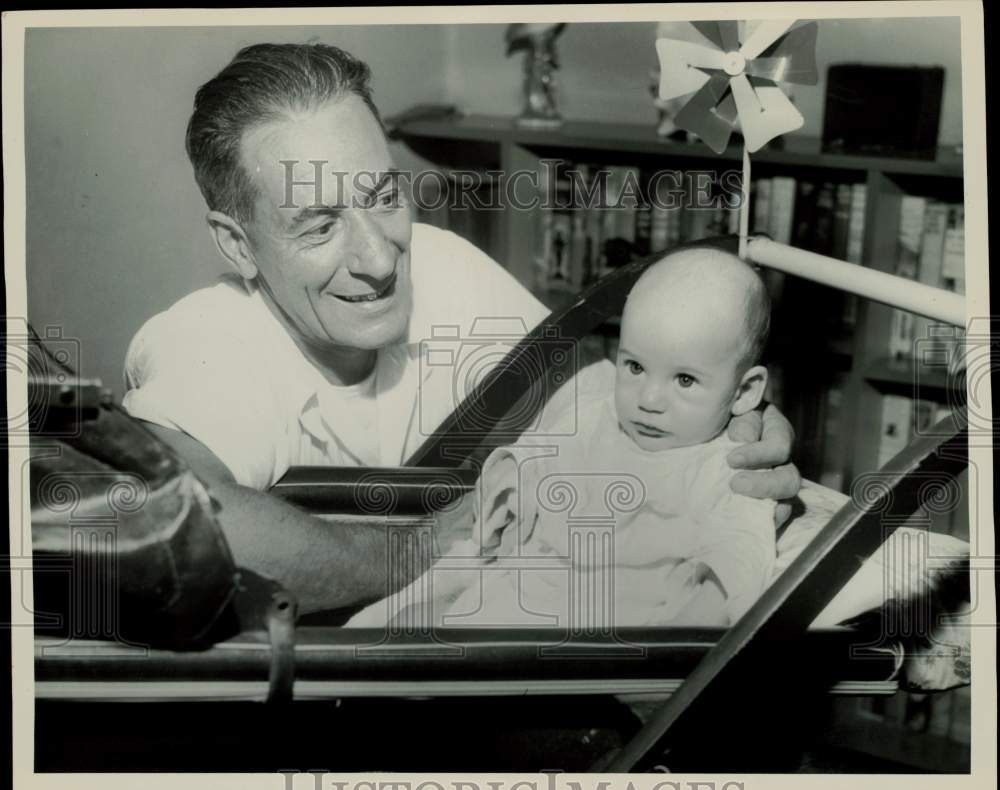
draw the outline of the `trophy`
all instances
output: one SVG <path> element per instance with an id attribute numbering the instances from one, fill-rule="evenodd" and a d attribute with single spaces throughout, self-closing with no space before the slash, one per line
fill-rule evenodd
<path id="1" fill-rule="evenodd" d="M 519 50 L 527 50 L 524 62 L 524 88 L 525 102 L 523 111 L 516 121 L 517 125 L 535 128 L 555 128 L 562 124 L 562 120 L 556 105 L 554 72 L 558 67 L 555 52 L 555 41 L 565 27 L 565 23 L 516 23 L 508 26 L 506 37 L 508 56 Z"/>

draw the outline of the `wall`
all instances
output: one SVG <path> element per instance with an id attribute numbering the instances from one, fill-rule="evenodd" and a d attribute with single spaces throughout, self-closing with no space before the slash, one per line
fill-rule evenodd
<path id="1" fill-rule="evenodd" d="M 81 340 L 80 372 L 101 378 L 120 397 L 122 364 L 128 341 L 144 321 L 192 290 L 209 283 L 224 267 L 204 224 L 205 207 L 184 152 L 184 134 L 196 88 L 220 70 L 240 47 L 259 41 L 305 41 L 314 39 L 338 45 L 367 60 L 373 69 L 375 95 L 381 111 L 388 116 L 420 100 L 440 100 L 444 84 L 444 28 L 431 26 L 396 27 L 136 29 L 41 29 L 27 32 L 25 64 L 25 119 L 27 195 L 27 271 L 29 319 L 40 332 L 47 324 L 60 326 L 65 336 Z"/>
<path id="2" fill-rule="evenodd" d="M 806 120 L 801 134 L 821 136 L 827 67 L 832 63 L 853 62 L 888 64 L 939 65 L 946 67 L 940 134 L 941 144 L 955 144 L 962 140 L 960 23 L 957 18 L 930 19 L 862 19 L 821 21 L 817 49 L 820 84 L 793 88 L 796 103 Z M 656 22 L 606 24 L 568 24 L 556 45 L 561 68 L 557 75 L 562 112 L 566 118 L 651 123 L 655 120 L 649 89 L 650 71 L 659 67 L 655 52 Z M 461 25 L 454 28 L 448 62 L 448 87 L 450 99 L 470 113 L 515 114 L 521 110 L 521 55 L 505 57 L 504 25 Z"/>

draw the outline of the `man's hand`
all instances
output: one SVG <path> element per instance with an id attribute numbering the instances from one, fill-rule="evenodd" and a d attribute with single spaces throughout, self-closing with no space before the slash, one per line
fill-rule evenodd
<path id="1" fill-rule="evenodd" d="M 474 537 L 475 512 L 474 505 L 476 493 L 475 490 L 468 492 L 458 500 L 435 512 L 434 517 L 434 526 L 435 560 L 448 554 L 455 544 Z"/>
<path id="2" fill-rule="evenodd" d="M 730 486 L 737 493 L 759 499 L 773 499 L 779 502 L 775 510 L 775 523 L 780 526 L 791 514 L 791 505 L 783 502 L 796 496 L 801 486 L 801 477 L 795 466 L 790 461 L 794 432 L 789 422 L 773 404 L 768 404 L 763 413 L 755 410 L 734 418 L 729 422 L 728 435 L 730 439 L 745 444 L 730 453 L 727 460 L 732 468 L 745 470 L 732 477 Z"/>

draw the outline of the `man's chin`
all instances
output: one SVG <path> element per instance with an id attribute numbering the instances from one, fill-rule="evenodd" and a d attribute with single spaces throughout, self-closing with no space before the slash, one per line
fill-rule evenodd
<path id="1" fill-rule="evenodd" d="M 366 351 L 374 351 L 406 341 L 408 326 L 408 315 L 388 315 L 377 321 L 365 322 L 357 322 L 347 333 L 341 332 L 336 337 L 338 345 L 347 346 Z"/>

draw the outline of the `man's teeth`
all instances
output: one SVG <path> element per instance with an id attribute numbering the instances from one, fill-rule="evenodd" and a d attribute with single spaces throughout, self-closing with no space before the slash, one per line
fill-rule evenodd
<path id="1" fill-rule="evenodd" d="M 382 289 L 368 294 L 360 295 L 338 295 L 338 298 L 348 302 L 367 302 L 374 301 L 387 293 L 391 288 L 395 281 L 395 277 L 392 277 Z"/>

